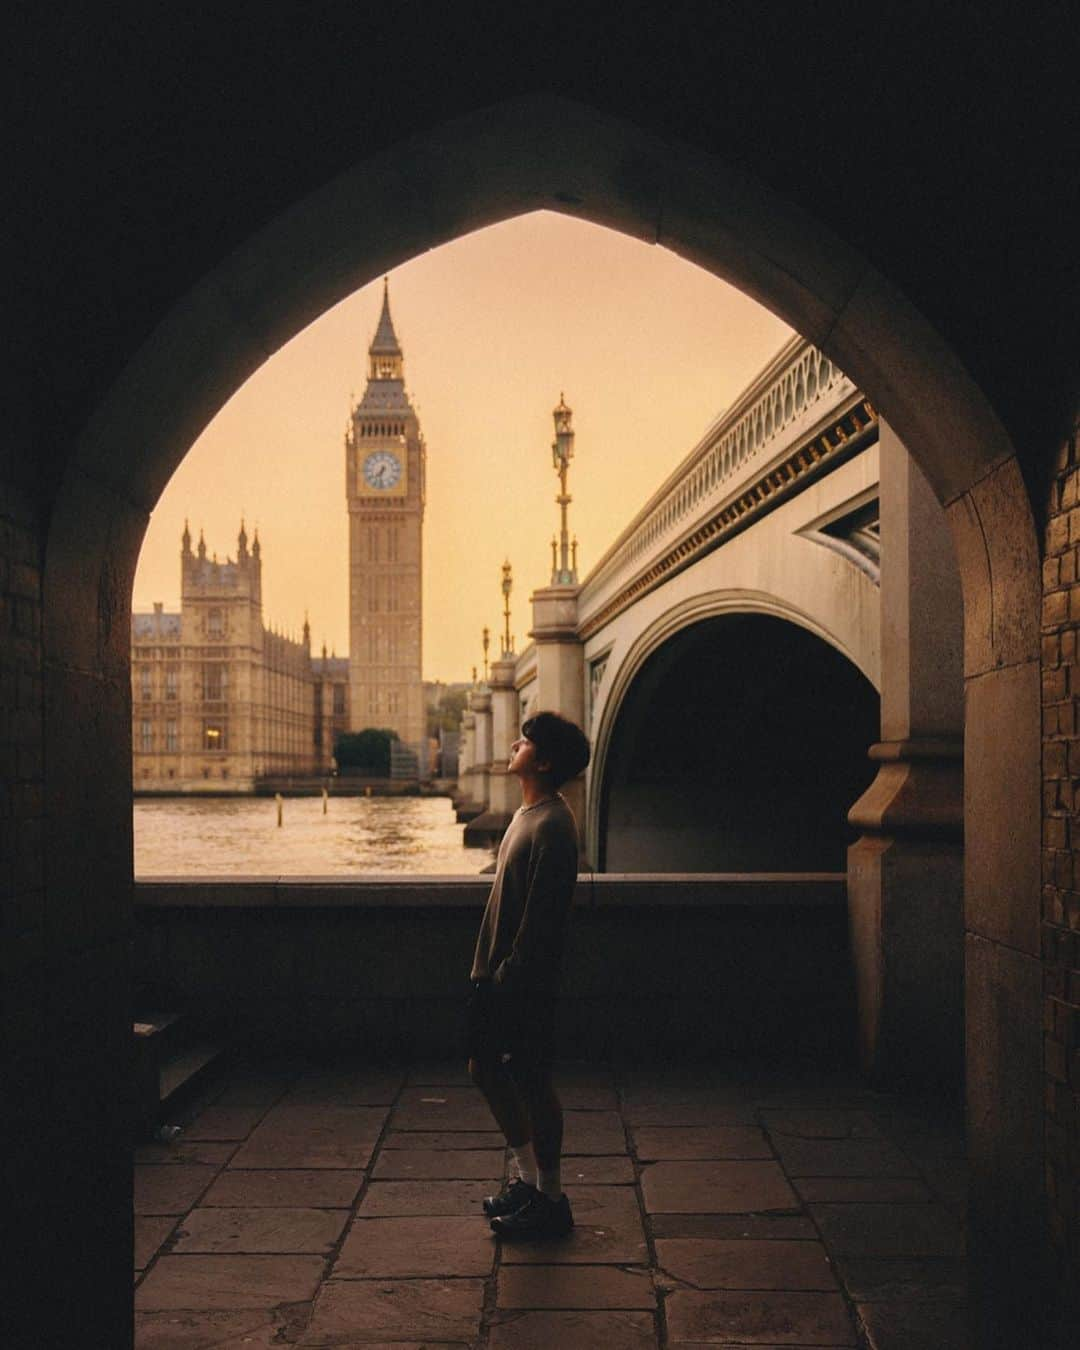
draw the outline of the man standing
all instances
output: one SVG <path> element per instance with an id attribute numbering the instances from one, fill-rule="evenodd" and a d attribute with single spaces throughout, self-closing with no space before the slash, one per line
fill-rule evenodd
<path id="1" fill-rule="evenodd" d="M 485 1199 L 482 1205 L 494 1231 L 504 1238 L 561 1237 L 573 1227 L 571 1209 L 560 1182 L 563 1112 L 551 1079 L 555 1012 L 567 920 L 577 877 L 577 822 L 557 789 L 587 766 L 590 746 L 579 726 L 555 713 L 542 711 L 524 722 L 521 736 L 512 746 L 508 770 L 521 781 L 522 801 L 501 842 L 492 889 L 484 913 L 473 961 L 467 1035 L 470 1076 L 484 1096 L 513 1153 L 516 1173 L 497 1195 Z"/>

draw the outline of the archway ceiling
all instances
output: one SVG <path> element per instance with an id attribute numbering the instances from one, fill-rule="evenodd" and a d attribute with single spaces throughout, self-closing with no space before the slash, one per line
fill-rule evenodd
<path id="1" fill-rule="evenodd" d="M 32 209 L 21 295 L 25 327 L 40 339 L 19 352 L 49 422 L 77 426 L 172 306 L 235 247 L 341 172 L 414 134 L 522 92 L 553 91 L 713 153 L 768 185 L 860 250 L 940 328 L 993 397 L 1018 446 L 1040 448 L 1060 423 L 1075 365 L 1077 278 L 1071 264 L 1078 189 L 1071 156 L 1052 153 L 1075 123 L 1074 34 L 1031 11 L 973 29 L 967 12 L 841 18 L 779 6 L 675 5 L 650 29 L 609 9 L 554 5 L 483 22 L 468 7 L 354 7 L 264 6 L 247 16 L 135 7 L 109 25 L 61 12 L 37 15 L 22 47 L 27 69 L 50 75 L 26 84 L 17 162 Z"/>

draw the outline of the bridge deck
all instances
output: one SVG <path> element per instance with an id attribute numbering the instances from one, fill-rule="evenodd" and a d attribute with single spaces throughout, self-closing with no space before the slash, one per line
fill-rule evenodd
<path id="1" fill-rule="evenodd" d="M 557 1076 L 567 1113 L 564 1180 L 578 1223 L 570 1239 L 525 1248 L 495 1241 L 478 1206 L 504 1173 L 504 1151 L 478 1094 L 455 1063 L 401 1068 L 340 1062 L 327 1066 L 296 1062 L 242 1066 L 190 1110 L 177 1142 L 140 1148 L 135 1166 L 137 1346 L 143 1350 L 220 1345 L 352 1346 L 420 1343 L 511 1350 L 729 1345 L 856 1346 L 860 1333 L 873 1345 L 949 1348 L 963 1344 L 963 1166 L 958 1125 L 937 1109 L 871 1092 L 852 1078 L 736 1064 L 650 1069 L 562 1064 Z"/>

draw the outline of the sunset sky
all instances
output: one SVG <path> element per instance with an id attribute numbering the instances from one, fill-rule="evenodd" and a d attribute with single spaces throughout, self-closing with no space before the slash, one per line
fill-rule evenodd
<path id="1" fill-rule="evenodd" d="M 513 565 L 512 625 L 519 651 L 528 639 L 530 593 L 550 580 L 550 537 L 558 525 L 551 412 L 562 390 L 573 410 L 577 444 L 570 474 L 570 526 L 579 538 L 579 573 L 583 576 L 651 493 L 791 333 L 782 322 L 738 291 L 664 249 L 546 211 L 493 226 L 417 257 L 389 276 L 391 311 L 404 352 L 406 384 L 427 442 L 428 468 L 424 547 L 424 678 L 460 681 L 481 658 L 481 629 L 501 632 L 501 564 L 507 556 Z M 185 517 L 219 557 L 234 556 L 241 513 L 263 542 L 263 621 L 298 636 L 307 610 L 316 651 L 323 639 L 342 656 L 348 648 L 347 539 L 343 438 L 351 402 L 364 392 L 368 347 L 379 315 L 381 278 L 342 301 L 275 354 L 227 403 L 192 447 L 154 510 L 133 588 L 135 609 L 179 609 L 179 548 Z"/>

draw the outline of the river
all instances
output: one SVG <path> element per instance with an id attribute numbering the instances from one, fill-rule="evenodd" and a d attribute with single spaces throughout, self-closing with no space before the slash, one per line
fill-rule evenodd
<path id="1" fill-rule="evenodd" d="M 477 875 L 494 859 L 492 850 L 463 847 L 463 826 L 456 822 L 449 798 L 330 797 L 325 815 L 321 798 L 286 798 L 283 803 L 283 825 L 277 826 L 277 806 L 273 798 L 191 798 L 137 799 L 134 808 L 135 877 L 228 875 L 349 876 L 407 872 L 430 875 Z"/>

